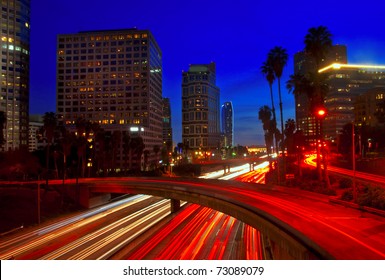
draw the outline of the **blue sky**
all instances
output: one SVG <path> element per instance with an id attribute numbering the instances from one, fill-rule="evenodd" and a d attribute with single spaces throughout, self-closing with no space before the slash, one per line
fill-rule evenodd
<path id="1" fill-rule="evenodd" d="M 271 105 L 268 85 L 260 72 L 260 68 L 269 50 L 276 46 L 281 46 L 286 49 L 289 55 L 288 65 L 284 69 L 282 80 L 283 89 L 282 96 L 284 111 L 284 119 L 295 118 L 293 96 L 286 91 L 284 87 L 289 75 L 293 74 L 293 55 L 304 48 L 304 38 L 309 28 L 325 25 L 333 35 L 333 44 L 346 44 L 348 51 L 348 62 L 353 63 L 368 63 L 385 65 L 385 26 L 383 20 L 384 3 L 380 0 L 359 2 L 325 0 L 321 1 L 260 1 L 256 0 L 222 1 L 199 0 L 191 1 L 152 1 L 112 0 L 108 1 L 96 0 L 31 0 L 31 75 L 30 114 L 37 114 L 56 110 L 55 76 L 56 70 L 56 35 L 90 30 L 131 28 L 148 29 L 153 33 L 163 53 L 163 96 L 171 98 L 174 135 L 174 143 L 181 142 L 181 74 L 183 70 L 188 70 L 189 64 L 202 64 L 215 62 L 217 69 L 217 84 L 221 92 L 221 103 L 232 100 L 235 114 L 235 143 L 242 145 L 263 144 L 263 134 L 262 125 L 258 118 L 258 109 L 264 105 Z M 276 108 L 278 107 L 277 85 L 274 84 Z"/>

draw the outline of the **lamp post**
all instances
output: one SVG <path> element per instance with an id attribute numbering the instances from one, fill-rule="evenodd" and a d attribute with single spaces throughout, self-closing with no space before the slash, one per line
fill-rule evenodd
<path id="1" fill-rule="evenodd" d="M 356 181 L 356 169 L 355 152 L 355 126 L 353 121 L 352 124 L 352 161 L 353 177 L 353 181 L 352 185 L 353 189 L 353 200 L 356 204 L 357 200 L 357 196 Z"/>
<path id="2" fill-rule="evenodd" d="M 317 161 L 317 169 L 319 180 L 323 179 L 322 178 L 321 164 L 320 153 L 321 155 L 322 140 L 322 122 L 326 115 L 326 110 L 322 105 L 321 107 L 317 107 L 315 111 L 316 123 L 316 137 L 317 141 L 316 141 Z"/>

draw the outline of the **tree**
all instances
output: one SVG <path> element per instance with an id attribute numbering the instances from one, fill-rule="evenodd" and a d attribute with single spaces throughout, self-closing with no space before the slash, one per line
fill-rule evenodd
<path id="1" fill-rule="evenodd" d="M 280 82 L 283 71 L 284 66 L 286 66 L 288 58 L 287 50 L 279 46 L 276 47 L 275 47 L 271 50 L 270 51 L 268 55 L 268 63 L 272 68 L 274 72 L 274 74 L 277 79 L 278 83 L 279 103 L 280 110 L 281 132 L 285 131 L 284 130 L 283 115 L 283 107 L 281 95 L 281 86 Z"/>
<path id="2" fill-rule="evenodd" d="M 272 106 L 272 111 L 273 119 L 276 123 L 276 115 L 274 101 L 273 90 L 272 86 L 275 79 L 274 69 L 269 61 L 270 60 L 268 60 L 264 62 L 261 68 L 261 72 L 265 75 L 265 77 L 268 82 L 270 91 L 270 95 Z M 276 150 L 277 154 L 279 152 L 278 149 L 278 140 L 279 139 L 275 138 Z"/>
<path id="3" fill-rule="evenodd" d="M 278 83 L 279 105 L 280 111 L 281 133 L 281 138 L 280 136 L 282 153 L 283 173 L 287 172 L 286 171 L 285 158 L 284 144 L 283 146 L 284 137 L 283 133 L 284 129 L 283 112 L 283 107 L 281 93 L 281 78 L 283 71 L 284 66 L 286 66 L 288 58 L 287 50 L 279 46 L 277 46 L 270 50 L 268 57 L 268 62 L 271 66 L 274 72 L 274 74 L 277 79 Z M 280 178 L 280 173 L 277 177 Z M 278 183 L 281 181 L 278 179 Z"/>
<path id="4" fill-rule="evenodd" d="M 141 164 L 140 160 L 144 150 L 145 146 L 144 142 L 142 137 L 138 136 L 139 137 L 132 137 L 130 143 L 130 148 L 134 153 L 135 158 L 134 167 L 132 168 L 139 170 L 141 169 Z M 131 159 L 132 161 L 132 158 Z"/>
<path id="5" fill-rule="evenodd" d="M 158 154 L 160 150 L 160 146 L 158 145 L 154 145 L 153 147 L 153 151 L 155 154 L 156 159 L 155 160 L 155 166 L 157 169 L 158 165 Z"/>
<path id="6" fill-rule="evenodd" d="M 46 178 L 46 185 L 48 186 L 49 167 L 50 147 L 53 141 L 55 131 L 57 124 L 57 117 L 55 113 L 53 112 L 46 112 L 43 117 L 43 128 L 42 128 L 45 133 L 46 141 L 47 139 L 46 156 L 46 173 L 47 171 Z"/>
<path id="7" fill-rule="evenodd" d="M 270 167 L 272 167 L 272 163 L 271 156 L 272 151 L 271 148 L 273 144 L 273 136 L 276 130 L 276 126 L 275 121 L 271 119 L 272 115 L 271 109 L 267 106 L 265 105 L 260 108 L 258 113 L 258 117 L 261 121 L 263 125 L 264 134 L 267 152 L 269 157 Z"/>
<path id="8" fill-rule="evenodd" d="M 309 73 L 309 78 L 312 82 L 312 90 L 310 93 L 311 111 L 314 115 L 314 111 L 317 106 L 324 106 L 324 100 L 326 95 L 325 90 L 328 86 L 325 86 L 325 76 L 318 73 L 321 63 L 325 58 L 327 54 L 332 46 L 331 34 L 328 29 L 324 26 L 320 26 L 318 27 L 314 27 L 309 29 L 304 41 L 305 45 L 305 50 L 308 55 L 314 60 L 315 64 L 315 68 L 313 73 Z M 316 133 L 319 138 L 323 138 L 320 136 L 322 132 L 320 128 L 322 120 L 318 120 L 314 117 L 316 126 Z M 317 151 L 317 168 L 320 179 L 321 179 L 321 172 L 320 155 Z"/>
<path id="9" fill-rule="evenodd" d="M 5 113 L 2 111 L 0 111 L 0 151 L 1 151 L 5 142 L 4 131 L 5 126 L 6 126 L 7 119 Z"/>
<path id="10" fill-rule="evenodd" d="M 300 74 L 293 74 L 295 75 L 290 75 L 289 79 L 286 83 L 286 88 L 288 92 L 293 94 L 295 99 L 295 104 L 298 104 L 298 99 L 300 95 L 306 94 L 310 100 L 309 96 L 311 91 L 311 83 L 308 78 L 304 75 Z M 298 120 L 296 120 L 297 125 L 298 127 Z"/>
<path id="11" fill-rule="evenodd" d="M 294 145 L 294 134 L 296 127 L 295 121 L 292 119 L 288 119 L 285 124 L 285 128 L 284 132 L 285 136 L 285 147 L 287 148 L 288 154 L 290 154 L 294 153 L 295 150 Z"/>
<path id="12" fill-rule="evenodd" d="M 111 142 L 112 146 L 112 166 L 114 171 L 116 171 L 116 154 L 119 149 L 120 144 L 121 146 L 122 139 L 122 135 L 121 131 L 117 130 L 115 130 L 114 132 L 113 130 Z"/>
<path id="13" fill-rule="evenodd" d="M 305 51 L 313 58 L 316 65 L 317 73 L 321 63 L 324 59 L 332 46 L 332 36 L 327 27 L 323 26 L 319 26 L 317 27 L 313 27 L 309 29 L 304 41 L 305 45 Z"/>
<path id="14" fill-rule="evenodd" d="M 125 131 L 123 133 L 122 139 L 123 145 L 123 149 L 125 161 L 125 171 L 126 173 L 129 168 L 129 164 L 130 148 L 131 148 L 130 143 L 131 139 L 129 133 Z"/>

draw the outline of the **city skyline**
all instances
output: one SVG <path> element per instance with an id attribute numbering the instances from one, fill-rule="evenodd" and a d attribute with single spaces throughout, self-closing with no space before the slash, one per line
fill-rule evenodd
<path id="1" fill-rule="evenodd" d="M 188 70 L 188 65 L 215 62 L 217 66 L 217 84 L 221 91 L 221 102 L 232 101 L 235 113 L 234 120 L 235 144 L 248 145 L 264 143 L 262 125 L 258 118 L 258 111 L 261 106 L 270 104 L 268 85 L 260 71 L 261 66 L 269 50 L 278 45 L 287 49 L 289 56 L 288 64 L 284 69 L 282 82 L 285 83 L 293 72 L 293 55 L 304 48 L 303 41 L 308 29 L 315 26 L 325 25 L 333 35 L 333 43 L 346 45 L 348 50 L 348 63 L 358 63 L 385 64 L 385 56 L 382 51 L 385 47 L 385 35 L 385 30 L 381 29 L 381 9 L 373 8 L 383 5 L 378 1 L 371 1 L 359 9 L 343 2 L 324 1 L 322 6 L 316 9 L 309 7 L 305 1 L 296 1 L 292 3 L 278 2 L 273 9 L 269 4 L 250 1 L 242 1 L 235 6 L 197 1 L 187 9 L 183 4 L 177 1 L 134 3 L 129 3 L 119 0 L 112 2 L 116 5 L 103 6 L 101 1 L 66 1 L 63 6 L 54 1 L 35 0 L 31 5 L 31 71 L 30 114 L 55 111 L 56 98 L 56 39 L 58 34 L 73 33 L 92 30 L 121 29 L 135 27 L 150 30 L 158 42 L 163 54 L 163 97 L 170 98 L 172 108 L 174 143 L 181 142 L 181 72 Z M 282 94 L 284 111 L 284 120 L 291 118 L 295 119 L 293 96 L 284 89 Z M 275 82 L 273 94 L 277 95 L 277 86 Z"/>

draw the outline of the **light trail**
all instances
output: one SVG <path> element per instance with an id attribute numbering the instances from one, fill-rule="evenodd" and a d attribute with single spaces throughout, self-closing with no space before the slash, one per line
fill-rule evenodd
<path id="1" fill-rule="evenodd" d="M 129 215 L 93 232 L 82 237 L 40 258 L 41 259 L 84 259 L 102 248 L 106 246 L 126 232 L 133 229 L 136 229 L 142 225 L 144 226 L 128 239 L 130 240 L 149 228 L 154 223 L 149 219 L 155 217 L 161 213 L 160 219 L 169 214 L 170 206 L 169 200 L 165 199 L 146 207 L 141 210 Z M 166 215 L 162 213 L 166 211 Z M 80 248 L 85 247 L 85 250 Z M 72 250 L 74 253 L 70 254 Z M 108 251 L 112 254 L 111 250 Z M 103 254 L 104 258 L 105 254 Z"/>
<path id="2" fill-rule="evenodd" d="M 128 255 L 128 259 L 176 260 L 213 259 L 219 260 L 228 258 L 235 259 L 243 259 L 247 255 L 250 259 L 256 256 L 252 251 L 261 252 L 262 249 L 253 246 L 260 246 L 260 243 L 254 240 L 259 237 L 250 234 L 246 236 L 254 239 L 248 245 L 246 244 L 237 249 L 232 247 L 237 246 L 238 242 L 234 242 L 235 237 L 238 236 L 237 232 L 246 230 L 245 224 L 230 216 L 212 209 L 194 204 L 192 204 L 183 209 L 177 216 L 151 237 L 145 241 L 145 243 Z M 243 252 L 247 247 L 250 253 Z M 248 231 L 253 232 L 257 230 L 249 230 Z M 242 242 L 247 242 L 241 238 Z M 238 251 L 242 247 L 242 252 Z"/>
<path id="3" fill-rule="evenodd" d="M 20 235 L 16 235 L 16 237 L 1 242 L 0 248 L 3 248 L 22 243 L 22 241 L 27 240 L 32 237 L 37 236 L 41 236 L 63 227 L 74 223 L 92 216 L 103 212 L 118 206 L 125 204 L 128 206 L 140 201 L 142 201 L 150 197 L 146 195 L 135 195 L 130 197 L 102 206 L 96 208 L 79 214 L 76 214 L 71 217 L 37 229 L 27 233 Z M 2 256 L 0 253 L 0 260 Z"/>
<path id="4" fill-rule="evenodd" d="M 147 195 L 139 195 L 132 198 L 126 199 L 123 201 L 114 203 L 110 206 L 106 205 L 106 206 L 99 207 L 95 210 L 85 212 L 87 213 L 77 215 L 67 220 L 59 222 L 54 224 L 27 234 L 22 236 L 22 238 L 25 242 L 19 246 L 16 237 L 9 242 L 16 245 L 0 253 L 0 259 L 16 258 L 19 256 L 44 245 L 66 234 L 76 230 L 98 220 L 102 217 L 114 213 L 131 206 L 136 203 L 143 201 L 151 197 Z"/>

